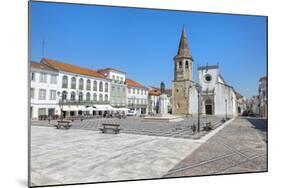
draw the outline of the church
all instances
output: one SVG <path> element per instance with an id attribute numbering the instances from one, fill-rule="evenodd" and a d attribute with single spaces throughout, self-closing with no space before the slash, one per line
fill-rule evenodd
<path id="1" fill-rule="evenodd" d="M 191 55 L 186 35 L 185 29 L 183 28 L 179 45 L 177 54 L 174 58 L 174 78 L 172 86 L 172 113 L 178 115 L 197 115 L 198 113 L 203 114 L 209 115 L 232 116 L 236 116 L 238 107 L 237 104 L 237 98 L 236 93 L 233 87 L 227 84 L 220 73 L 219 65 L 211 65 L 201 66 L 197 68 L 197 74 L 198 78 L 196 82 L 193 79 L 193 59 Z M 199 101 L 197 100 L 199 95 Z M 199 104 L 199 110 L 197 109 Z"/>

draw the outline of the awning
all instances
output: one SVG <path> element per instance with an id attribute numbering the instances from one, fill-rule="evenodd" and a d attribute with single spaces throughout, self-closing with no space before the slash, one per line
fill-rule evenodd
<path id="1" fill-rule="evenodd" d="M 110 111 L 115 109 L 110 105 L 95 105 L 92 107 L 96 108 L 93 110 L 102 111 Z"/>
<path id="2" fill-rule="evenodd" d="M 125 108 L 119 108 L 120 111 L 129 111 L 131 109 Z"/>
<path id="3" fill-rule="evenodd" d="M 70 105 L 66 105 L 64 106 L 63 106 L 62 110 L 65 111 L 84 111 L 85 109 L 85 107 L 83 106 Z"/>

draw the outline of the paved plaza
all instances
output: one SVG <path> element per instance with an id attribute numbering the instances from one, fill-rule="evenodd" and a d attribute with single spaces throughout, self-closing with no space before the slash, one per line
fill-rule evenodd
<path id="1" fill-rule="evenodd" d="M 93 131 L 76 129 L 64 130 L 47 127 L 33 126 L 31 128 L 31 179 L 32 185 L 47 185 L 66 184 L 92 182 L 97 182 L 140 179 L 161 178 L 170 169 L 182 160 L 202 143 L 195 140 L 168 138 L 170 137 L 149 136 L 133 134 L 102 134 L 97 131 Z"/>
<path id="2" fill-rule="evenodd" d="M 121 128 L 121 133 L 134 134 L 154 136 L 158 136 L 178 138 L 194 139 L 198 139 L 209 133 L 205 131 L 202 131 L 198 134 L 193 134 L 191 127 L 193 124 L 197 124 L 197 117 L 189 117 L 180 122 L 172 122 L 168 123 L 158 122 L 144 122 L 142 118 L 134 117 L 129 117 L 125 119 L 111 118 L 90 119 L 81 121 L 79 120 L 73 121 L 71 129 L 75 129 L 92 130 L 97 131 L 99 127 L 101 127 L 102 123 L 115 123 L 120 124 Z M 223 117 L 211 116 L 203 116 L 201 119 L 201 131 L 206 122 L 211 122 L 214 129 L 222 125 L 221 121 Z M 50 124 L 46 121 L 38 121 L 36 122 L 32 122 L 32 125 L 41 126 L 54 127 L 54 124 L 56 124 L 56 121 L 51 121 Z"/>
<path id="3" fill-rule="evenodd" d="M 239 118 L 233 119 L 221 125 L 220 118 L 216 117 L 206 117 L 202 121 L 208 121 L 219 122 L 216 129 L 210 132 L 205 132 L 199 136 L 195 137 L 191 131 L 190 126 L 196 118 L 185 119 L 181 124 L 175 123 L 166 124 L 142 122 L 139 118 L 131 117 L 133 118 L 108 120 L 102 119 L 76 121 L 71 129 L 67 130 L 63 129 L 57 129 L 51 124 L 44 122 L 35 122 L 31 128 L 31 179 L 32 185 L 49 185 L 112 181 L 168 177 L 191 176 L 217 174 L 267 171 L 267 143 L 266 132 L 267 128 L 266 121 L 255 118 L 248 119 L 244 118 Z M 120 134 L 102 134 L 98 129 L 101 123 L 106 121 L 110 121 L 122 124 L 122 130 Z M 191 136 L 187 137 L 183 136 L 183 133 Z"/>
<path id="4" fill-rule="evenodd" d="M 256 118 L 237 118 L 231 123 L 202 145 L 195 151 L 169 171 L 164 177 L 194 176 L 202 175 L 235 173 L 250 172 L 256 172 L 267 171 L 267 121 Z"/>

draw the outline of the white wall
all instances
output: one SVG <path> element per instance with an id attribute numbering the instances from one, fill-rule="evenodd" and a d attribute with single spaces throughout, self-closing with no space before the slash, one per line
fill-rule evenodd
<path id="1" fill-rule="evenodd" d="M 96 93 L 97 95 L 97 100 L 100 101 L 99 95 L 102 94 L 103 96 L 103 101 L 105 98 L 106 93 L 108 96 L 108 101 L 110 101 L 110 97 L 111 83 L 108 79 L 106 79 L 95 77 L 77 74 L 60 71 L 59 74 L 59 79 L 58 84 L 59 90 L 62 94 L 63 91 L 66 91 L 68 93 L 67 98 L 67 100 L 70 100 L 71 92 L 75 91 L 76 95 L 75 99 L 78 100 L 78 96 L 77 91 L 82 92 L 83 94 L 83 100 L 86 100 L 86 95 L 89 91 L 90 95 L 90 99 L 92 102 L 93 98 L 93 94 Z M 68 88 L 62 88 L 62 81 L 63 76 L 67 76 L 68 78 Z M 76 77 L 76 89 L 71 89 L 71 79 L 72 77 Z M 79 80 L 81 77 L 84 81 L 84 89 L 82 90 L 79 89 Z M 88 78 L 91 82 L 91 85 L 90 90 L 87 90 L 86 88 Z M 97 91 L 93 91 L 93 85 L 94 81 L 97 81 Z M 103 91 L 99 91 L 99 85 L 101 81 L 103 84 Z M 105 92 L 105 83 L 108 83 L 108 92 Z"/>

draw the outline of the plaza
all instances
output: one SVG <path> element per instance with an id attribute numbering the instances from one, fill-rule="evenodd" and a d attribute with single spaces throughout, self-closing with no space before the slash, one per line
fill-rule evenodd
<path id="1" fill-rule="evenodd" d="M 79 121 L 74 121 L 73 126 L 69 129 L 57 129 L 51 124 L 55 122 L 42 121 L 32 122 L 31 131 L 31 179 L 32 185 L 43 185 L 70 184 L 84 182 L 99 182 L 169 177 L 192 176 L 210 174 L 267 171 L 266 160 L 266 125 L 258 119 L 234 118 L 223 124 L 219 121 L 221 117 L 206 117 L 202 118 L 202 122 L 207 121 L 217 122 L 217 126 L 213 131 L 207 132 L 202 130 L 200 133 L 195 134 L 190 130 L 190 126 L 196 118 L 187 118 L 180 123 L 176 122 L 164 124 L 158 123 L 144 123 L 141 118 L 133 117 L 123 119 L 95 119 Z M 107 122 L 121 123 L 121 130 L 119 134 L 103 134 L 97 129 L 101 124 Z"/>

